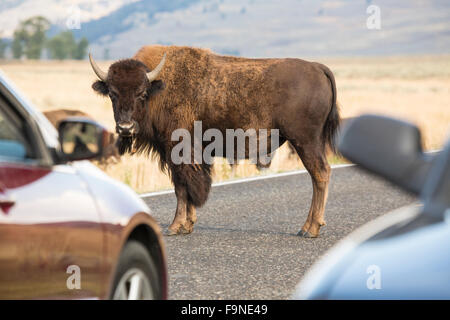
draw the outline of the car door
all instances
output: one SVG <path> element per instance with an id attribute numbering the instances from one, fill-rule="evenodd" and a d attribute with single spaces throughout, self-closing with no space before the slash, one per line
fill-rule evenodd
<path id="1" fill-rule="evenodd" d="M 5 95 L 0 93 L 0 299 L 59 298 L 85 298 L 98 296 L 102 289 L 103 234 L 95 202 L 90 194 L 87 186 L 77 173 L 75 169 L 69 165 L 55 165 L 44 160 L 45 148 L 39 148 L 44 142 L 35 122 L 21 110 L 8 101 Z"/>

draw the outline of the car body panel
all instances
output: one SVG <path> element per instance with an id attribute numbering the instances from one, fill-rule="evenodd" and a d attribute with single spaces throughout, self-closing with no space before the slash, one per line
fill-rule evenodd
<path id="1" fill-rule="evenodd" d="M 44 168 L 19 164 L 0 162 L 0 179 L 5 187 L 4 191 L 15 202 L 8 211 L 0 213 L 0 293 L 0 297 L 10 299 L 46 298 L 50 296 L 62 298 L 98 296 L 101 292 L 103 257 L 102 253 L 103 245 L 102 232 L 99 215 L 93 199 L 87 191 L 85 182 L 70 167 L 63 170 L 56 168 Z M 78 290 L 70 290 L 66 283 L 70 275 L 66 272 L 69 266 L 77 266 L 81 269 L 82 287 Z"/>
<path id="2" fill-rule="evenodd" d="M 441 151 L 431 154 L 423 153 L 419 129 L 412 124 L 376 115 L 363 115 L 354 119 L 344 130 L 339 143 L 339 150 L 343 156 L 355 161 L 357 165 L 368 171 L 379 175 L 405 190 L 419 196 L 420 204 L 403 208 L 382 216 L 359 229 L 340 242 L 325 254 L 307 273 L 297 287 L 294 298 L 303 299 L 450 299 L 450 141 Z M 379 139 L 381 129 L 386 139 Z M 366 146 L 370 145 L 370 155 L 367 151 Z"/>
<path id="3" fill-rule="evenodd" d="M 420 212 L 420 206 L 416 204 L 414 205 L 401 208 L 390 212 L 378 218 L 363 225 L 336 244 L 321 257 L 306 273 L 297 287 L 293 297 L 295 299 L 325 299 L 329 289 L 333 286 L 336 281 L 353 258 L 352 252 L 362 243 L 385 229 L 400 223 L 414 219 Z"/>
<path id="4" fill-rule="evenodd" d="M 450 265 L 450 211 L 445 220 L 432 223 L 424 223 L 420 221 L 424 219 L 423 205 L 416 204 L 392 211 L 366 224 L 339 242 L 311 267 L 298 285 L 293 298 L 300 299 L 450 299 L 450 280 L 448 272 Z M 379 282 L 375 285 L 373 276 L 378 277 Z M 406 233 L 401 229 L 407 229 Z"/>
<path id="5" fill-rule="evenodd" d="M 144 225 L 149 226 L 157 238 L 161 256 L 160 260 L 163 264 L 159 267 L 163 280 L 163 284 L 167 282 L 165 250 L 161 230 L 157 223 L 151 216 L 150 210 L 143 200 L 129 187 L 112 179 L 88 161 L 73 162 L 73 166 L 89 186 L 89 190 L 96 200 L 97 207 L 100 213 L 104 232 L 106 245 L 105 252 L 106 259 L 105 264 L 105 271 L 113 277 L 115 269 L 121 250 L 132 231 L 139 226 Z M 104 288 L 102 296 L 107 297 L 111 289 L 109 286 Z M 167 297 L 167 287 L 165 287 L 163 296 Z M 106 283 L 112 283 L 111 277 Z"/>
<path id="6" fill-rule="evenodd" d="M 117 262 L 124 244 L 135 228 L 145 226 L 152 232 L 155 243 L 151 244 L 157 253 L 159 274 L 161 278 L 163 298 L 167 298 L 167 279 L 165 253 L 161 232 L 156 222 L 150 215 L 150 209 L 130 188 L 110 178 L 88 161 L 61 163 L 54 158 L 59 149 L 58 133 L 48 121 L 14 86 L 0 71 L 0 93 L 5 97 L 12 107 L 20 111 L 35 134 L 33 141 L 39 144 L 45 161 L 13 162 L 0 159 L 0 246 L 0 298 L 27 299 L 42 299 L 46 298 L 67 299 L 76 298 L 89 299 L 94 298 L 105 299 L 109 298 Z M 67 283 L 72 274 L 67 270 L 68 266 L 78 266 L 81 274 L 81 289 L 69 289 Z"/>
<path id="7" fill-rule="evenodd" d="M 450 279 L 448 270 L 450 269 L 450 225 L 444 222 L 434 224 L 406 233 L 386 239 L 365 242 L 356 248 L 351 255 L 351 260 L 327 294 L 327 299 L 400 299 L 450 299 Z M 380 281 L 375 285 L 372 275 L 375 270 Z"/>

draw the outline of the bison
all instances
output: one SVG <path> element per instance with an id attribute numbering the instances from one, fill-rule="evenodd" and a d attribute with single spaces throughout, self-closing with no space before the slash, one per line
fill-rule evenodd
<path id="1" fill-rule="evenodd" d="M 227 129 L 279 129 L 279 146 L 287 140 L 291 143 L 303 162 L 312 179 L 313 191 L 312 201 L 307 219 L 298 233 L 300 237 L 317 237 L 321 226 L 325 225 L 324 214 L 331 170 L 326 157 L 327 146 L 335 151 L 334 139 L 341 121 L 336 101 L 336 86 L 333 74 L 325 65 L 293 58 L 279 59 L 254 59 L 217 55 L 209 50 L 189 47 L 152 45 L 143 47 L 130 59 L 120 60 L 112 64 L 107 72 L 103 72 L 89 54 L 91 66 L 99 79 L 91 87 L 99 94 L 110 97 L 115 118 L 119 152 L 123 154 L 134 149 L 139 153 L 156 154 L 159 158 L 161 169 L 168 171 L 174 186 L 177 203 L 175 217 L 167 231 L 168 235 L 192 233 L 196 218 L 196 208 L 202 206 L 207 200 L 211 185 L 211 165 L 207 163 L 188 163 L 175 164 L 171 157 L 171 152 L 178 141 L 172 141 L 171 136 L 175 129 L 182 128 L 193 132 L 194 121 L 201 121 L 203 129 L 215 128 L 224 134 Z"/>

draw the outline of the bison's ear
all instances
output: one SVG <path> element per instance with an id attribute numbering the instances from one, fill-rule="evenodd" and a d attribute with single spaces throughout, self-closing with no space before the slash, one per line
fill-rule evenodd
<path id="1" fill-rule="evenodd" d="M 93 90 L 102 95 L 107 95 L 109 91 L 108 88 L 107 84 L 104 81 L 98 80 L 94 82 L 92 86 Z"/>
<path id="2" fill-rule="evenodd" d="M 165 88 L 165 85 L 163 81 L 161 80 L 156 80 L 152 81 L 148 89 L 147 93 L 149 97 L 154 96 Z"/>

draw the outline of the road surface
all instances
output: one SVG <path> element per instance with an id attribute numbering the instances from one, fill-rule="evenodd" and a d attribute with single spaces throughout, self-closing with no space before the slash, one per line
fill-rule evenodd
<path id="1" fill-rule="evenodd" d="M 169 284 L 169 299 L 285 299 L 290 297 L 299 281 L 310 266 L 328 249 L 339 240 L 363 224 L 393 209 L 413 203 L 415 199 L 389 184 L 352 166 L 333 169 L 325 218 L 327 225 L 321 229 L 320 237 L 315 239 L 300 238 L 296 235 L 306 219 L 312 195 L 312 188 L 309 175 L 301 172 L 278 177 L 214 186 L 206 205 L 198 210 L 198 221 L 194 231 L 191 235 L 165 237 L 168 260 Z M 176 205 L 176 199 L 174 193 L 143 196 L 162 228 L 166 228 L 172 221 Z"/>

